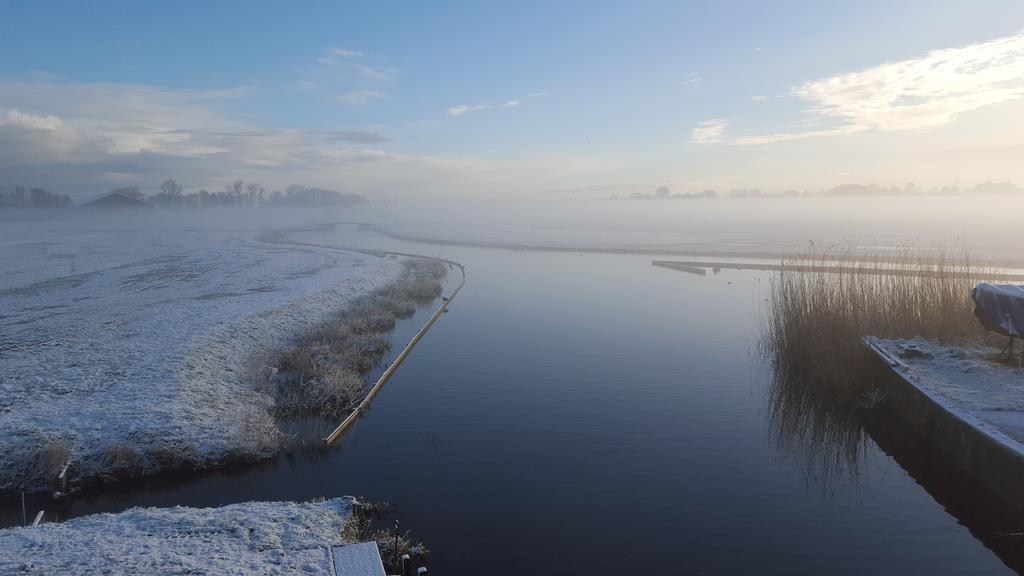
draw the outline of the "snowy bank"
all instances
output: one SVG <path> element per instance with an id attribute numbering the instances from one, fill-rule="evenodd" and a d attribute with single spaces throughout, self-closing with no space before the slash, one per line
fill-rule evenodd
<path id="1" fill-rule="evenodd" d="M 73 519 L 63 523 L 45 523 L 38 526 L 0 530 L 0 574 L 174 574 L 197 573 L 222 574 L 333 574 L 330 547 L 342 543 L 342 530 L 352 510 L 354 500 L 344 498 L 320 502 L 300 503 L 253 502 L 208 509 L 184 508 L 137 508 L 118 514 L 100 514 Z"/>
<path id="2" fill-rule="evenodd" d="M 1024 375 L 1024 369 L 1007 366 L 995 361 L 999 350 L 982 346 L 945 347 L 922 339 L 889 340 L 869 337 L 865 342 L 887 364 L 895 378 L 884 387 L 884 404 L 902 418 L 918 436 L 925 439 L 959 468 L 979 481 L 1004 501 L 1024 512 Z"/>
<path id="3" fill-rule="evenodd" d="M 245 383 L 251 360 L 285 345 L 359 297 L 399 279 L 403 269 L 400 260 L 339 251 L 257 242 L 258 230 L 159 225 L 100 229 L 73 221 L 6 223 L 0 234 L 0 473 L 0 490 L 44 486 L 68 458 L 77 477 L 128 476 L 179 466 L 206 465 L 230 459 L 265 457 L 273 451 L 274 423 L 268 412 L 274 400 Z"/>

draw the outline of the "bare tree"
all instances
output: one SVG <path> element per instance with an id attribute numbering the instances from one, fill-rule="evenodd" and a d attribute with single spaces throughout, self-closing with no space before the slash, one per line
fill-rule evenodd
<path id="1" fill-rule="evenodd" d="M 175 197 L 182 195 L 183 190 L 182 186 L 172 178 L 164 181 L 160 187 L 161 191 L 168 196 Z"/>
<path id="2" fill-rule="evenodd" d="M 250 183 L 246 185 L 246 189 L 248 193 L 248 200 L 250 204 L 255 204 L 258 198 L 261 202 L 262 199 L 264 188 L 258 183 Z"/>

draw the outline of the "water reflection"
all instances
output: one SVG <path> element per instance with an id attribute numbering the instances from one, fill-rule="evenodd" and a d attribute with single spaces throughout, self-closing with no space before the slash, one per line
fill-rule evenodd
<path id="1" fill-rule="evenodd" d="M 831 381 L 819 372 L 815 376 L 800 369 L 778 349 L 763 345 L 761 353 L 774 370 L 767 392 L 770 402 L 768 419 L 776 446 L 782 452 L 793 456 L 803 468 L 807 483 L 821 489 L 825 496 L 835 495 L 842 484 L 871 484 L 864 474 L 865 460 L 875 446 L 892 459 L 980 541 L 997 555 L 1005 565 L 1019 573 L 1024 573 L 1024 514 L 1007 504 L 963 472 L 931 446 L 928 439 L 917 436 L 899 416 L 886 408 L 884 394 L 857 397 L 843 394 L 843 390 L 860 389 L 884 390 L 895 383 L 896 376 L 881 363 L 866 356 L 861 370 L 849 377 L 860 381 L 856 386 L 834 380 L 847 378 L 836 374 Z"/>

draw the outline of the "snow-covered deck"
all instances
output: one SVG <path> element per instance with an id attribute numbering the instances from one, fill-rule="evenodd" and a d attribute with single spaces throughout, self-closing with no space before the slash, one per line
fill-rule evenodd
<path id="1" fill-rule="evenodd" d="M 118 514 L 99 514 L 73 519 L 63 523 L 45 523 L 41 526 L 0 530 L 0 574 L 103 574 L 118 575 L 151 574 L 284 574 L 335 575 L 334 549 L 342 544 L 341 531 L 351 512 L 353 500 L 344 498 L 318 502 L 301 503 L 281 502 L 253 502 L 206 509 L 184 508 L 137 508 Z"/>
<path id="2" fill-rule="evenodd" d="M 982 346 L 947 347 L 921 339 L 890 340 L 868 337 L 865 342 L 891 369 L 898 378 L 883 389 L 887 405 L 902 416 L 916 433 L 925 438 L 959 467 L 979 480 L 1002 499 L 1024 511 L 1024 369 L 1005 365 L 995 361 L 998 350 Z"/>

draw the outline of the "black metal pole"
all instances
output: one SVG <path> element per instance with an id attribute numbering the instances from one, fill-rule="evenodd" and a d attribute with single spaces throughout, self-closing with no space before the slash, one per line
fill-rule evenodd
<path id="1" fill-rule="evenodd" d="M 393 564 L 396 568 L 399 567 L 399 534 L 400 524 L 398 520 L 396 520 L 395 525 L 395 530 L 394 553 L 394 562 Z"/>

